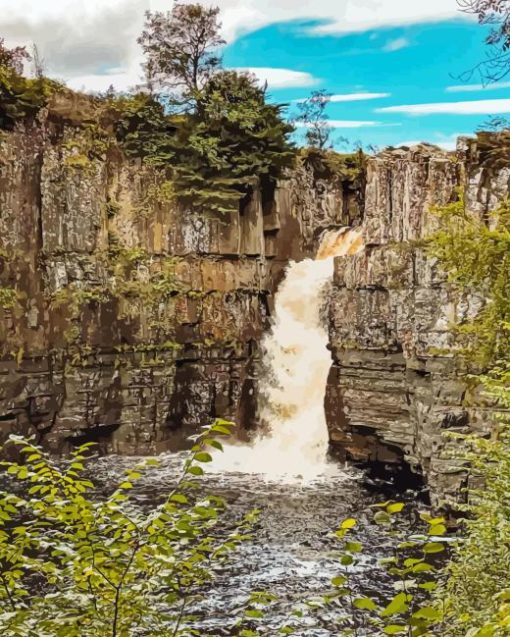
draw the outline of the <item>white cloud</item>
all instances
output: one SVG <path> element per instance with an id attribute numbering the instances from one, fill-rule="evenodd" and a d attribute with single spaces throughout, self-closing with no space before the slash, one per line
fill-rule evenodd
<path id="1" fill-rule="evenodd" d="M 397 148 L 402 146 L 411 147 L 425 143 L 425 142 L 417 140 L 407 140 L 391 145 Z"/>
<path id="2" fill-rule="evenodd" d="M 0 34 L 11 44 L 37 43 L 52 75 L 69 79 L 75 84 L 77 80 L 94 78 L 92 83 L 103 82 L 95 76 L 105 70 L 122 67 L 124 74 L 130 75 L 134 60 L 140 58 L 136 38 L 142 29 L 144 10 L 170 10 L 170 0 L 27 0 L 0 0 L 2 10 L 0 16 Z M 242 34 L 274 23 L 301 20 L 322 21 L 321 25 L 310 29 L 315 34 L 359 32 L 384 27 L 438 21 L 458 16 L 456 0 L 428 0 L 425 4 L 406 0 L 316 0 L 313 4 L 291 0 L 205 0 L 210 4 L 219 6 L 221 10 L 224 36 L 230 41 Z"/>
<path id="3" fill-rule="evenodd" d="M 510 88 L 510 81 L 504 82 L 498 82 L 485 85 L 481 84 L 462 85 L 458 85 L 450 86 L 446 88 L 446 92 L 468 92 L 489 91 Z"/>
<path id="4" fill-rule="evenodd" d="M 411 115 L 453 114 L 462 115 L 485 114 L 483 115 L 494 114 L 510 113 L 510 99 L 495 99 L 491 100 L 465 101 L 422 104 L 391 106 L 376 109 L 376 112 L 385 113 L 403 113 Z"/>
<path id="5" fill-rule="evenodd" d="M 383 49 L 386 52 L 394 52 L 406 48 L 410 46 L 410 42 L 406 37 L 401 37 L 387 42 Z"/>
<path id="6" fill-rule="evenodd" d="M 382 125 L 380 122 L 374 121 L 369 121 L 347 120 L 328 120 L 328 124 L 333 128 L 355 128 L 374 127 Z"/>
<path id="7" fill-rule="evenodd" d="M 457 145 L 457 141 L 459 137 L 473 137 L 473 133 L 456 133 L 449 135 L 445 135 L 441 133 L 436 133 L 436 141 L 432 142 L 445 150 L 451 151 L 456 149 Z"/>
<path id="8" fill-rule="evenodd" d="M 358 92 L 360 93 L 342 94 L 337 94 L 330 97 L 330 102 L 347 102 L 369 100 L 385 98 L 392 96 L 390 93 L 380 93 Z"/>
<path id="9" fill-rule="evenodd" d="M 300 87 L 312 86 L 320 82 L 309 73 L 281 68 L 257 67 L 243 67 L 236 70 L 241 71 L 245 71 L 253 73 L 263 83 L 267 81 L 268 87 L 273 88 Z"/>
<path id="10" fill-rule="evenodd" d="M 392 145 L 396 147 L 407 146 L 405 147 L 410 147 L 422 144 L 432 144 L 448 151 L 452 151 L 456 150 L 457 144 L 457 139 L 460 137 L 473 137 L 472 133 L 456 133 L 448 135 L 441 133 L 434 133 L 433 138 L 429 138 L 420 140 L 406 140 Z"/>
<path id="11" fill-rule="evenodd" d="M 342 94 L 335 94 L 330 96 L 329 101 L 337 103 L 360 101 L 378 99 L 390 97 L 392 93 L 381 93 L 359 92 L 354 93 Z M 294 99 L 293 102 L 304 102 L 307 98 Z"/>
<path id="12" fill-rule="evenodd" d="M 331 128 L 339 129 L 343 128 L 348 129 L 385 126 L 385 124 L 377 121 L 351 120 L 327 120 L 327 126 Z M 312 125 L 302 124 L 298 124 L 297 128 L 310 128 Z"/>
<path id="13" fill-rule="evenodd" d="M 322 20 L 328 23 L 315 28 L 315 33 L 340 33 L 360 31 L 386 26 L 394 26 L 438 21 L 459 16 L 457 3 L 453 0 L 429 0 L 425 2 L 412 2 L 408 0 L 317 0 L 313 3 L 297 2 L 293 0 L 209 0 L 207 4 L 218 5 L 222 11 L 224 31 L 228 38 L 232 39 L 240 33 L 253 30 L 272 23 L 302 19 Z M 61 0 L 57 3 L 53 0 L 2 0 L 2 16 L 29 16 L 32 23 L 42 19 L 98 15 L 102 11 L 130 4 L 129 0 Z M 168 11 L 171 6 L 169 0 L 135 0 L 142 14 L 145 9 Z M 196 0 L 184 0 L 191 3 Z M 114 28 L 111 36 L 115 35 Z"/>
<path id="14" fill-rule="evenodd" d="M 0 14 L 0 35 L 6 39 L 8 45 L 29 45 L 36 44 L 44 60 L 48 74 L 63 80 L 99 73 L 116 67 L 127 71 L 140 58 L 140 51 L 135 41 L 142 28 L 145 0 L 91 0 L 86 2 L 75 0 L 62 0 L 58 3 L 46 0 L 0 0 L 2 10 Z"/>
<path id="15" fill-rule="evenodd" d="M 107 91 L 111 85 L 118 91 L 123 92 L 135 87 L 141 83 L 141 70 L 137 68 L 122 72 L 105 74 L 93 74 L 73 77 L 65 82 L 69 87 L 75 90 L 79 91 L 95 93 Z"/>

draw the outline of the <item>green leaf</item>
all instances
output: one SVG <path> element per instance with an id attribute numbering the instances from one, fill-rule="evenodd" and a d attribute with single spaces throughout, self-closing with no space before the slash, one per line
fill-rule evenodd
<path id="1" fill-rule="evenodd" d="M 429 554 L 434 554 L 442 552 L 445 550 L 445 546 L 442 544 L 438 542 L 430 542 L 432 543 L 427 543 L 423 548 L 424 553 Z"/>
<path id="2" fill-rule="evenodd" d="M 422 589 L 430 592 L 435 590 L 439 587 L 437 583 L 433 581 L 428 581 L 430 582 L 425 582 L 418 584 L 418 587 Z"/>
<path id="3" fill-rule="evenodd" d="M 388 635 L 393 635 L 405 632 L 407 631 L 407 626 L 403 625 L 392 624 L 387 626 L 383 629 L 384 633 Z"/>
<path id="4" fill-rule="evenodd" d="M 411 601 L 412 597 L 403 592 L 397 594 L 383 610 L 380 617 L 389 617 L 395 615 L 400 614 L 408 610 L 408 601 Z"/>
<path id="5" fill-rule="evenodd" d="M 185 495 L 181 494 L 172 494 L 169 499 L 171 502 L 175 502 L 181 504 L 188 504 L 189 500 L 188 499 Z"/>
<path id="6" fill-rule="evenodd" d="M 333 586 L 337 587 L 342 586 L 348 581 L 347 577 L 343 576 L 335 576 L 331 581 L 333 585 Z"/>
<path id="7" fill-rule="evenodd" d="M 445 525 L 441 524 L 437 525 L 435 525 L 430 527 L 428 534 L 431 536 L 441 536 L 446 534 L 447 533 L 447 529 Z"/>
<path id="8" fill-rule="evenodd" d="M 208 463 L 212 461 L 212 455 L 206 452 L 199 452 L 195 454 L 195 460 L 198 462 L 204 463 Z"/>
<path id="9" fill-rule="evenodd" d="M 354 528 L 356 526 L 357 522 L 354 518 L 349 518 L 345 520 L 342 523 L 340 528 L 345 530 Z"/>
<path id="10" fill-rule="evenodd" d="M 201 476 L 205 474 L 204 473 L 203 469 L 199 466 L 192 465 L 186 469 L 186 473 L 197 476 Z"/>
<path id="11" fill-rule="evenodd" d="M 399 503 L 394 503 L 390 504 L 386 507 L 386 511 L 390 514 L 401 513 L 405 506 L 405 504 L 403 503 L 397 502 Z"/>
<path id="12" fill-rule="evenodd" d="M 429 621 L 434 621 L 434 622 L 442 620 L 442 613 L 437 609 L 431 606 L 424 606 L 412 614 L 413 618 L 420 619 L 425 619 Z"/>
<path id="13" fill-rule="evenodd" d="M 383 525 L 387 525 L 391 524 L 391 518 L 388 514 L 387 512 L 383 511 L 377 511 L 374 516 L 374 520 L 376 524 Z"/>
<path id="14" fill-rule="evenodd" d="M 362 543 L 356 542 L 352 542 L 348 541 L 345 545 L 346 550 L 352 553 L 359 553 L 362 551 L 363 547 Z"/>
<path id="15" fill-rule="evenodd" d="M 371 598 L 365 597 L 361 597 L 363 598 L 358 598 L 354 599 L 353 604 L 355 607 L 361 610 L 365 610 L 374 611 L 378 609 L 377 605 Z"/>
<path id="16" fill-rule="evenodd" d="M 419 573 L 430 572 L 435 570 L 433 566 L 427 563 L 423 562 L 417 564 L 411 568 L 412 572 L 417 574 Z"/>
<path id="17" fill-rule="evenodd" d="M 23 480 L 27 478 L 28 476 L 28 470 L 26 467 L 22 466 L 18 471 L 18 476 L 17 474 L 18 479 Z"/>

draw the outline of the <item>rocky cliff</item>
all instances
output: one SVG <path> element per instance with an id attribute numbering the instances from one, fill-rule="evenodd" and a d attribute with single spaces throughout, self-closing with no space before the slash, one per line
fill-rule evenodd
<path id="1" fill-rule="evenodd" d="M 0 134 L 0 439 L 12 432 L 35 434 L 54 450 L 62 451 L 80 440 L 98 440 L 105 452 L 144 453 L 179 447 L 187 434 L 216 416 L 234 419 L 243 429 L 256 425 L 260 341 L 273 310 L 273 296 L 288 261 L 315 255 L 323 230 L 360 223 L 367 249 L 355 257 L 337 258 L 330 305 L 330 342 L 333 359 L 325 403 L 331 442 L 350 459 L 409 464 L 425 476 L 434 494 L 454 494 L 464 477 L 451 460 L 443 431 L 484 428 L 488 419 L 481 408 L 466 407 L 466 386 L 454 357 L 453 322 L 476 313 L 482 299 L 457 297 L 435 262 L 426 256 L 422 242 L 438 224 L 431 207 L 453 201 L 463 189 L 469 210 L 483 217 L 508 195 L 510 174 L 506 157 L 497 157 L 478 140 L 461 140 L 456 154 L 428 146 L 386 151 L 370 159 L 362 178 L 322 172 L 304 161 L 281 183 L 256 187 L 230 216 L 199 215 L 176 205 L 165 172 L 128 157 L 114 144 L 84 155 L 86 103 L 65 104 L 69 94 L 42 111 L 36 120 Z"/>
<path id="2" fill-rule="evenodd" d="M 457 153 L 447 153 L 430 146 L 386 151 L 368 161 L 365 212 L 362 228 L 367 250 L 353 258 L 337 258 L 330 310 L 330 338 L 334 361 L 328 383 L 326 407 L 331 441 L 352 459 L 389 463 L 407 462 L 426 478 L 434 498 L 454 496 L 465 476 L 451 457 L 451 446 L 442 435 L 448 430 L 464 432 L 486 428 L 488 419 L 482 408 L 467 407 L 466 386 L 461 377 L 462 371 L 454 358 L 455 340 L 451 325 L 477 313 L 482 299 L 457 296 L 433 259 L 427 257 L 422 241 L 437 227 L 438 220 L 432 207 L 454 201 L 463 191 L 468 210 L 484 218 L 509 193 L 510 171 L 507 162 L 491 162 L 491 153 L 477 140 L 460 139 Z"/>
<path id="3" fill-rule="evenodd" d="M 348 186 L 315 178 L 304 166 L 278 186 L 255 189 L 242 203 L 238 212 L 226 217 L 200 216 L 174 205 L 166 174 L 124 156 L 119 147 L 99 148 L 93 157 L 83 152 L 88 129 L 81 126 L 87 104 L 65 104 L 68 95 L 40 113 L 37 120 L 0 135 L 0 439 L 11 432 L 34 433 L 54 450 L 63 450 L 76 441 L 98 440 L 106 451 L 133 453 L 154 452 L 181 444 L 183 436 L 216 416 L 230 418 L 248 428 L 256 415 L 258 346 L 270 312 L 272 293 L 289 258 L 300 258 L 314 251 L 322 229 L 343 224 L 360 212 L 355 193 Z"/>

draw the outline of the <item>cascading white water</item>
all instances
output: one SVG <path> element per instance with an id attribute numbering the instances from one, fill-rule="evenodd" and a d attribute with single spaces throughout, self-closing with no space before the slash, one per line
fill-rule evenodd
<path id="1" fill-rule="evenodd" d="M 327 348 L 328 335 L 323 314 L 325 288 L 332 279 L 334 257 L 355 254 L 363 248 L 360 231 L 345 228 L 326 233 L 315 260 L 311 259 L 291 263 L 287 268 L 286 275 L 275 297 L 275 310 L 272 328 L 263 341 L 263 373 L 261 381 L 261 403 L 260 416 L 265 432 L 249 447 L 229 447 L 223 456 L 217 457 L 216 468 L 223 470 L 240 470 L 276 476 L 282 475 L 312 477 L 325 471 L 328 437 L 324 409 L 324 400 L 327 378 L 331 364 L 331 355 Z"/>

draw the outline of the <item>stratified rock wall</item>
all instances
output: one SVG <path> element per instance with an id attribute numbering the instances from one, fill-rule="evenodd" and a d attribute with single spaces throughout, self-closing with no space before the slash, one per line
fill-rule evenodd
<path id="1" fill-rule="evenodd" d="M 80 150 L 84 133 L 78 106 L 58 103 L 41 114 L 38 121 L 0 135 L 0 440 L 11 432 L 36 433 L 55 450 L 64 450 L 73 442 L 92 439 L 100 441 L 105 451 L 144 453 L 179 446 L 187 434 L 216 417 L 230 418 L 249 428 L 256 418 L 257 362 L 261 336 L 268 323 L 272 293 L 288 260 L 312 254 L 323 228 L 347 223 L 344 187 L 318 184 L 304 171 L 275 187 L 261 187 L 231 217 L 200 216 L 179 208 L 172 201 L 170 184 L 162 171 L 155 171 L 135 159 L 128 160 L 115 145 L 92 159 Z M 309 219 L 297 202 L 313 200 L 322 215 Z M 18 295 L 15 304 L 5 300 L 12 290 Z M 66 115 L 71 109 L 79 115 L 76 121 Z"/>
<path id="2" fill-rule="evenodd" d="M 430 208 L 456 200 L 458 188 L 465 192 L 468 209 L 483 217 L 509 192 L 510 168 L 485 166 L 475 140 L 460 140 L 458 153 L 447 153 L 429 145 L 383 152 L 368 163 L 365 211 L 362 231 L 366 244 L 366 251 L 354 257 L 337 259 L 330 311 L 330 334 L 334 362 L 328 383 L 326 406 L 331 440 L 351 458 L 392 463 L 406 461 L 424 474 L 434 498 L 455 496 L 464 476 L 450 456 L 451 445 L 445 441 L 444 432 L 450 430 L 463 432 L 487 426 L 488 419 L 482 412 L 465 406 L 466 386 L 460 377 L 461 371 L 453 357 L 455 345 L 452 324 L 466 317 L 473 317 L 481 307 L 482 300 L 471 296 L 459 298 L 447 283 L 445 274 L 440 272 L 434 259 L 428 258 L 419 243 L 436 228 L 437 220 Z"/>

